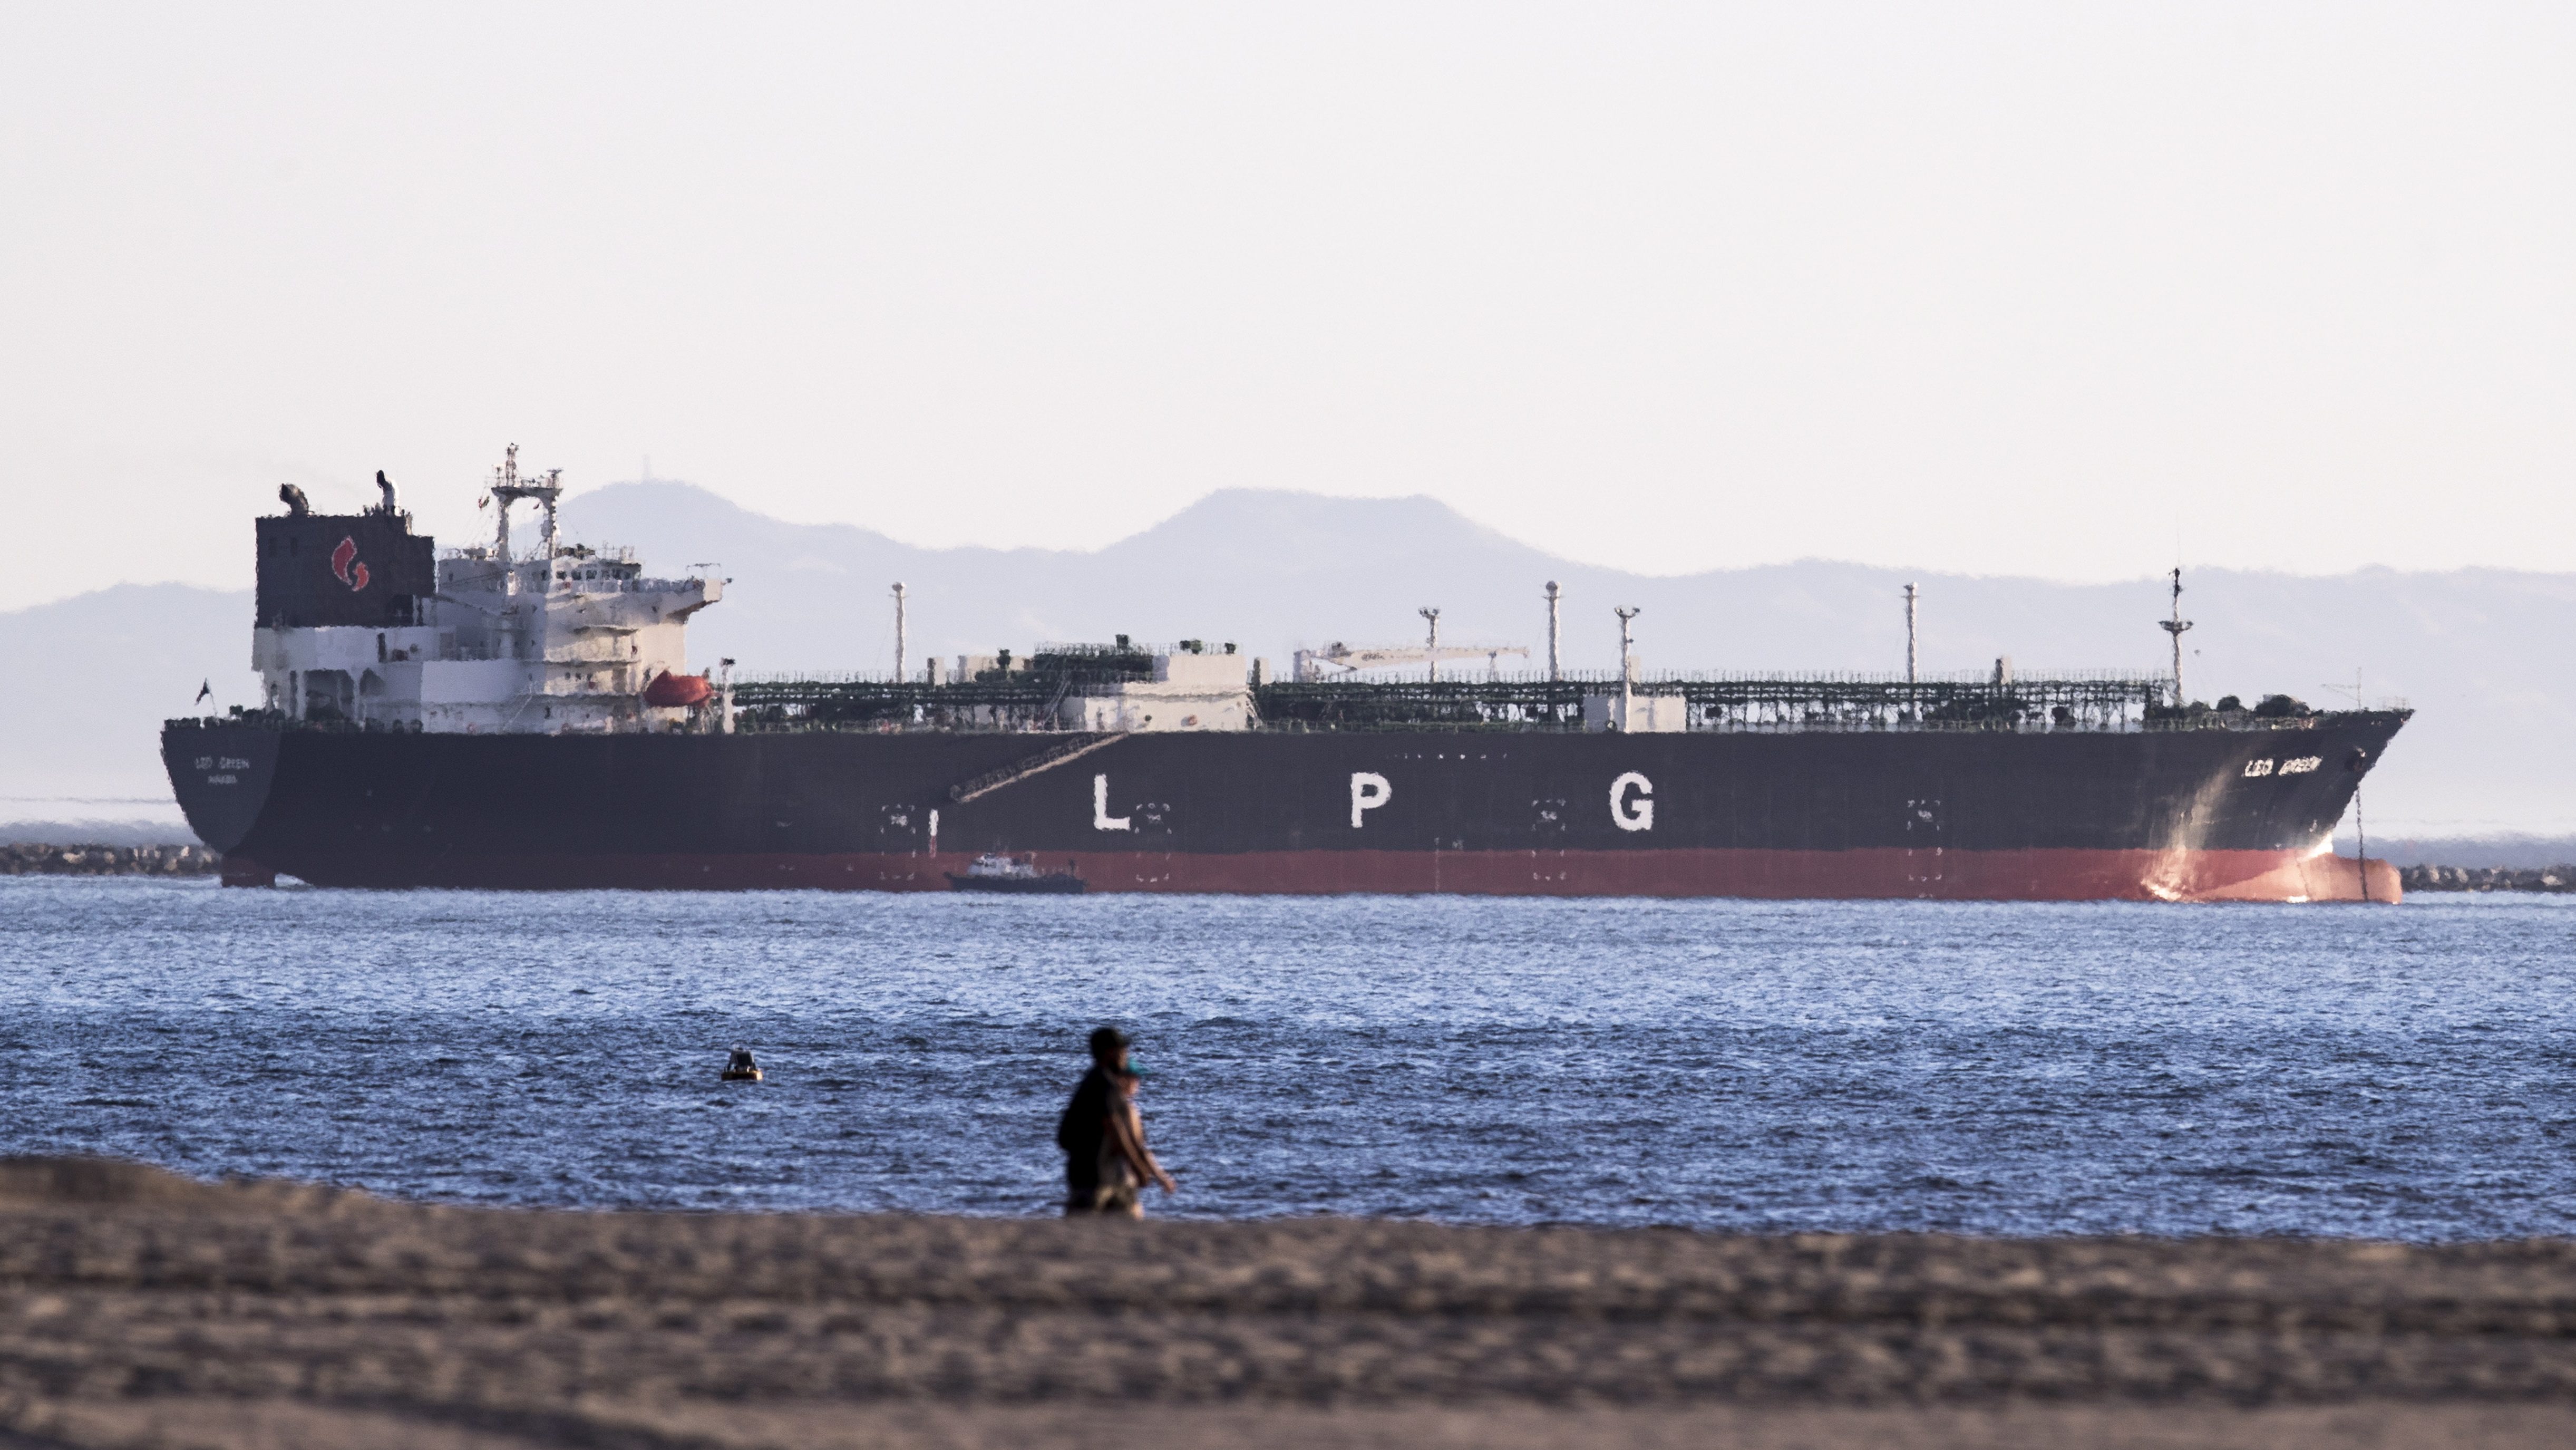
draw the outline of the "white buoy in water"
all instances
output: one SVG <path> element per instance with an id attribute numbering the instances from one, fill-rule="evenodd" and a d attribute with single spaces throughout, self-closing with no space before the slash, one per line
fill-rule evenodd
<path id="1" fill-rule="evenodd" d="M 763 1073 L 757 1064 L 752 1053 L 746 1048 L 738 1046 L 731 1050 L 729 1061 L 721 1076 L 723 1081 L 763 1081 Z"/>

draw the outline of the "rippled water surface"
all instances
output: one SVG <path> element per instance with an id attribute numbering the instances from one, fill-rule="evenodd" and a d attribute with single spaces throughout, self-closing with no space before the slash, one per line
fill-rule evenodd
<path id="1" fill-rule="evenodd" d="M 1217 1216 L 1326 1212 L 1719 1227 L 2355 1234 L 2425 1239 L 2576 1232 L 2576 912 L 2550 899 L 2443 898 L 2392 908 L 1473 900 L 227 891 L 202 883 L 0 879 L 0 1152 L 112 1152 L 195 1172 L 292 1175 L 420 1198 L 537 1204 L 1048 1212 L 1059 1189 L 1052 1125 L 1096 1020 L 1129 1025 L 1153 1074 L 1142 1101 L 1184 1192 L 1156 1211 Z M 770 1080 L 719 1084 L 726 1048 L 754 1047 Z"/>

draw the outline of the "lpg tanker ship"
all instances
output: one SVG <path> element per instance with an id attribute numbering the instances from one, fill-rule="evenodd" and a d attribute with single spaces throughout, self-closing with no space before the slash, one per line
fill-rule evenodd
<path id="1" fill-rule="evenodd" d="M 1087 891 L 2087 899 L 2395 901 L 2394 870 L 2331 854 L 2334 827 L 2409 711 L 2315 711 L 2279 695 L 2250 710 L 2185 704 L 2167 675 L 1867 679 L 1610 675 L 1437 679 L 1439 659 L 1483 651 L 1320 651 L 1277 679 L 1229 645 L 1055 644 L 872 679 L 755 677 L 687 670 L 685 626 L 724 595 L 720 578 L 651 578 L 630 553 L 561 542 L 556 475 L 520 475 L 513 452 L 488 487 L 497 522 L 490 541 L 440 554 L 378 475 L 383 502 L 357 515 L 316 515 L 290 487 L 285 514 L 258 519 L 253 663 L 265 683 L 263 708 L 167 723 L 163 759 L 191 827 L 224 856 L 228 882 L 364 887 L 952 890 L 1003 869 Z M 1434 677 L 1389 681 L 1364 669 L 1411 657 Z M 513 548 L 512 510 L 535 505 L 536 540 Z"/>

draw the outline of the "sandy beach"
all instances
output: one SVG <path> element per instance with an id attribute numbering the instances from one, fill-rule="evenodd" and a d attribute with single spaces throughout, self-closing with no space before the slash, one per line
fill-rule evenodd
<path id="1" fill-rule="evenodd" d="M 2558 1445 L 2576 1442 L 2576 1244 L 2550 1241 L 2435 1247 L 2283 1240 L 1968 1240 L 1926 1236 L 1728 1236 L 1674 1231 L 1520 1230 L 1332 1219 L 1216 1223 L 495 1211 L 391 1203 L 352 1193 L 269 1183 L 205 1185 L 130 1164 L 20 1158 L 0 1163 L 0 1445 L 97 1447 L 918 1446 L 1379 1446 Z"/>

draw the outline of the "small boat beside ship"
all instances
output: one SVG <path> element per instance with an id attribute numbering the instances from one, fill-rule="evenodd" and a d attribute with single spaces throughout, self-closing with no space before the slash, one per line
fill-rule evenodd
<path id="1" fill-rule="evenodd" d="M 969 863 L 965 873 L 945 873 L 953 891 L 1013 894 L 1080 894 L 1086 889 L 1083 880 L 1072 871 L 1042 872 L 1032 856 L 985 853 Z"/>

